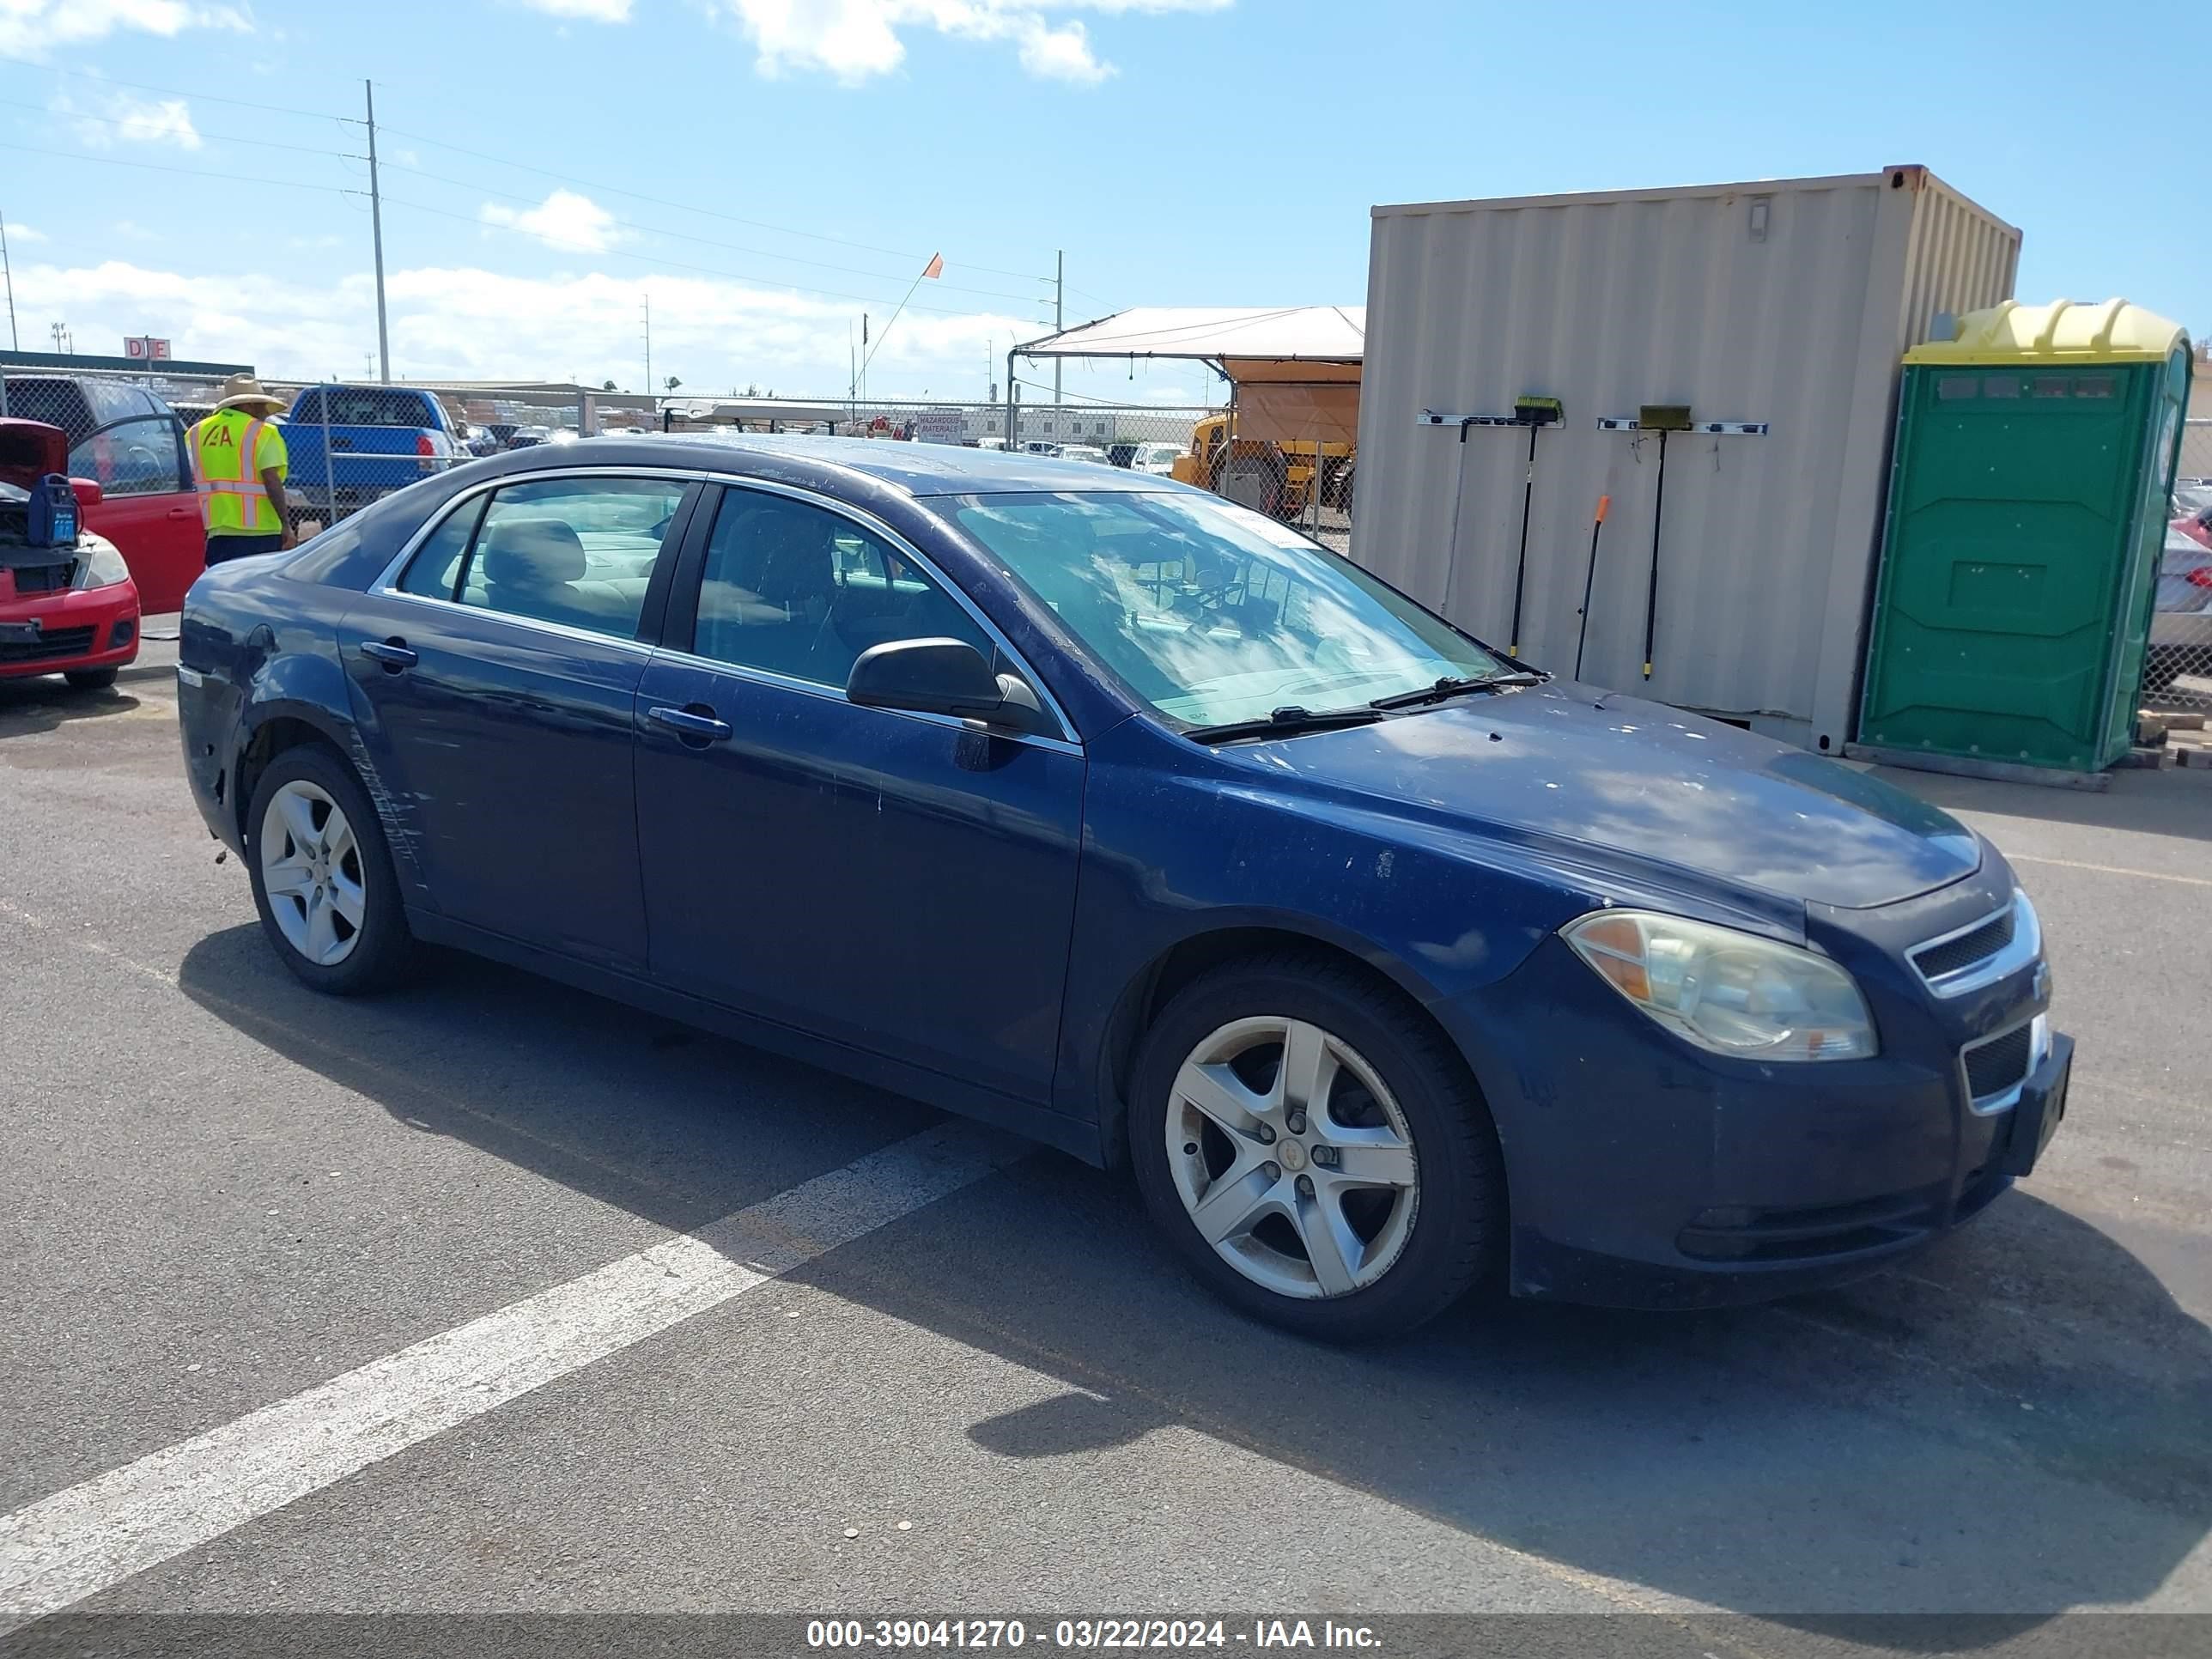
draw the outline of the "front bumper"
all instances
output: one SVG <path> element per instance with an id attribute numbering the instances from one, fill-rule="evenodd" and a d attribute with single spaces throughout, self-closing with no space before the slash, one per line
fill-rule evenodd
<path id="1" fill-rule="evenodd" d="M 139 647 L 139 600 L 134 586 L 126 581 L 103 587 L 13 599 L 0 605 L 0 679 L 122 666 L 136 659 Z M 10 638 L 23 624 L 36 623 L 40 638 L 34 641 Z"/>
<path id="2" fill-rule="evenodd" d="M 1899 978 L 1882 985 L 1854 963 L 1883 1034 L 1884 1051 L 1873 1060 L 1806 1064 L 1751 1062 L 1712 1056 L 1671 1036 L 1608 988 L 1556 937 L 1507 979 L 1438 1011 L 1469 1054 L 1498 1126 L 1512 1214 L 1510 1285 L 1515 1294 L 1620 1307 L 1704 1307 L 1761 1300 L 1847 1280 L 1906 1257 L 1984 1208 L 2031 1166 L 2062 1106 L 2074 1043 L 2056 1034 L 2007 1109 L 1977 1111 L 1967 1097 L 1960 1048 L 2046 1012 L 2048 974 L 2039 961 L 1975 997 L 1943 1006 Z"/>

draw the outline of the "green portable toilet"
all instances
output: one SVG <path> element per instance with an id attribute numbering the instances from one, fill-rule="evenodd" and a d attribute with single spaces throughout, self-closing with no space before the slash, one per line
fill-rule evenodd
<path id="1" fill-rule="evenodd" d="M 1860 748 L 2093 772 L 2108 766 L 2129 749 L 2191 373 L 2190 343 L 2179 325 L 2123 301 L 2025 307 L 2012 301 L 1959 319 L 1956 337 L 1906 352 L 1887 521 L 1864 674 L 1858 742 Z"/>

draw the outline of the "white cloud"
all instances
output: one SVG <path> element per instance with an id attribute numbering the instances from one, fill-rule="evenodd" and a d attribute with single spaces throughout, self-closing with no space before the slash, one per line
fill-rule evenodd
<path id="1" fill-rule="evenodd" d="M 88 149 L 106 149 L 125 143 L 172 145 L 188 151 L 201 149 L 203 141 L 195 126 L 185 99 L 144 100 L 118 90 L 101 98 L 95 107 L 82 106 L 65 93 L 56 95 L 48 106 L 55 114 L 70 119 L 81 143 Z M 12 0 L 0 0 L 1 8 Z"/>
<path id="2" fill-rule="evenodd" d="M 630 16 L 633 0 L 520 0 L 526 7 L 556 17 L 611 23 L 627 22 Z"/>
<path id="3" fill-rule="evenodd" d="M 271 274 L 265 269 L 188 275 L 113 260 L 87 268 L 18 264 L 15 276 L 19 308 L 33 316 L 66 316 L 80 339 L 150 333 L 173 338 L 179 358 L 249 362 L 273 379 L 354 373 L 376 337 L 373 279 L 349 274 L 335 285 Z M 507 276 L 471 267 L 393 270 L 386 278 L 394 368 L 416 377 L 565 379 L 574 372 L 592 385 L 608 376 L 632 386 L 642 378 L 637 325 L 643 279 L 601 272 L 541 278 Z M 709 396 L 751 380 L 792 396 L 834 397 L 845 387 L 852 304 L 724 281 L 659 275 L 651 278 L 655 375 L 679 374 L 687 390 Z M 1008 331 L 1029 329 L 1024 319 L 989 315 L 945 317 L 908 312 L 870 368 L 871 389 L 880 396 L 933 387 L 944 395 L 981 398 L 986 347 L 1002 356 Z"/>
<path id="4" fill-rule="evenodd" d="M 558 248 L 586 252 L 604 252 L 627 239 L 627 234 L 617 228 L 612 216 L 586 196 L 563 189 L 556 189 L 536 208 L 521 209 L 495 204 L 484 204 L 479 216 L 486 224 L 521 231 Z"/>
<path id="5" fill-rule="evenodd" d="M 137 31 L 171 39 L 192 27 L 246 31 L 252 24 L 246 8 L 229 4 L 194 3 L 191 0 L 0 0 L 0 53 L 40 59 L 52 49 L 95 42 L 119 31 Z"/>
<path id="6" fill-rule="evenodd" d="M 10 245 L 41 243 L 49 240 L 46 234 L 27 224 L 10 222 L 4 224 L 4 234 Z"/>
<path id="7" fill-rule="evenodd" d="M 714 0 L 732 15 L 757 52 L 757 67 L 764 76 L 807 70 L 826 73 L 850 86 L 898 68 L 906 55 L 902 32 L 919 28 L 969 40 L 1015 45 L 1022 67 L 1033 76 L 1091 84 L 1115 73 L 1115 66 L 1096 55 L 1085 21 L 1065 14 L 1079 11 L 1103 14 L 1186 12 L 1220 9 L 1232 0 Z"/>

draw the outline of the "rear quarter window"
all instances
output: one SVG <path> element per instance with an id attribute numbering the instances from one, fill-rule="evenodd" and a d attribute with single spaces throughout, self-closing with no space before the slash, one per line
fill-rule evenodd
<path id="1" fill-rule="evenodd" d="M 442 503 L 424 507 L 400 494 L 354 514 L 301 546 L 279 568 L 286 578 L 362 591 L 393 561 L 408 538 Z"/>

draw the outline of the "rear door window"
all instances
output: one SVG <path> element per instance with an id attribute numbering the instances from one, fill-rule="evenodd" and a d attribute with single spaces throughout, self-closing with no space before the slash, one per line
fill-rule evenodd
<path id="1" fill-rule="evenodd" d="M 533 480 L 508 485 L 448 516 L 419 549 L 401 580 L 401 590 L 528 620 L 556 623 L 622 639 L 635 637 L 653 571 L 688 483 L 678 477 L 596 477 Z"/>
<path id="2" fill-rule="evenodd" d="M 446 516 L 411 559 L 398 585 L 403 592 L 450 600 L 459 596 L 463 563 L 489 497 L 479 495 L 465 501 Z"/>

